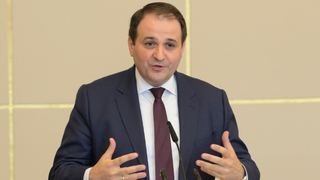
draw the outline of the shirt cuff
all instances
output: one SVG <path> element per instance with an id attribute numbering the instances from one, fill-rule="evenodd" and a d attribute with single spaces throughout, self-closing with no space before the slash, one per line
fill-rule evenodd
<path id="1" fill-rule="evenodd" d="M 249 180 L 247 171 L 246 167 L 242 164 L 243 167 L 245 171 L 245 177 L 241 180 Z"/>
<path id="2" fill-rule="evenodd" d="M 83 180 L 89 180 L 89 175 L 92 168 L 88 168 L 88 170 L 87 168 L 84 174 Z"/>

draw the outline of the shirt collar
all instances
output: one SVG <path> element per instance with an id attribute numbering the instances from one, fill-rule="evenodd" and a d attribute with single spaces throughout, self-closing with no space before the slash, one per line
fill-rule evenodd
<path id="1" fill-rule="evenodd" d="M 154 87 L 152 86 L 144 80 L 137 69 L 136 67 L 135 72 L 135 73 L 137 85 L 138 94 L 140 94 Z M 161 87 L 165 88 L 168 91 L 174 95 L 177 95 L 177 87 L 176 80 L 174 75 L 172 75 L 170 79 L 167 82 L 160 86 Z"/>

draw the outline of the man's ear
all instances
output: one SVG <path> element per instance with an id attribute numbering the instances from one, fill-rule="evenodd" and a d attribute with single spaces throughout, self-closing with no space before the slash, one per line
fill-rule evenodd
<path id="1" fill-rule="evenodd" d="M 130 54 L 133 58 L 134 45 L 132 40 L 130 36 L 128 38 L 128 45 L 130 53 Z"/>
<path id="2" fill-rule="evenodd" d="M 187 40 L 185 40 L 182 45 L 181 58 L 183 53 L 184 52 L 186 41 Z"/>
<path id="3" fill-rule="evenodd" d="M 183 43 L 182 48 L 184 52 L 186 41 L 186 39 Z"/>

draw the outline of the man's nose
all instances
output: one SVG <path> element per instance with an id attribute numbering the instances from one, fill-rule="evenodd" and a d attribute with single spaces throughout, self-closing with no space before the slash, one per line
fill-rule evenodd
<path id="1" fill-rule="evenodd" d="M 155 50 L 154 55 L 153 53 L 153 57 L 159 61 L 161 61 L 165 59 L 164 51 L 162 47 L 160 46 L 158 46 Z"/>

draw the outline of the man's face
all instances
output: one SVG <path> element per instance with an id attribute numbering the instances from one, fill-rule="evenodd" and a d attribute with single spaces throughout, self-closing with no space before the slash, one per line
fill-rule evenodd
<path id="1" fill-rule="evenodd" d="M 161 16 L 157 17 L 153 14 L 146 14 L 139 24 L 137 28 L 137 36 L 136 41 L 134 46 L 133 42 L 129 36 L 128 42 L 130 53 L 139 72 L 144 79 L 146 81 L 151 85 L 157 87 L 163 84 L 173 75 L 177 68 L 180 62 L 184 48 L 185 43 L 181 44 L 181 30 L 180 23 L 175 19 L 166 19 Z"/>

